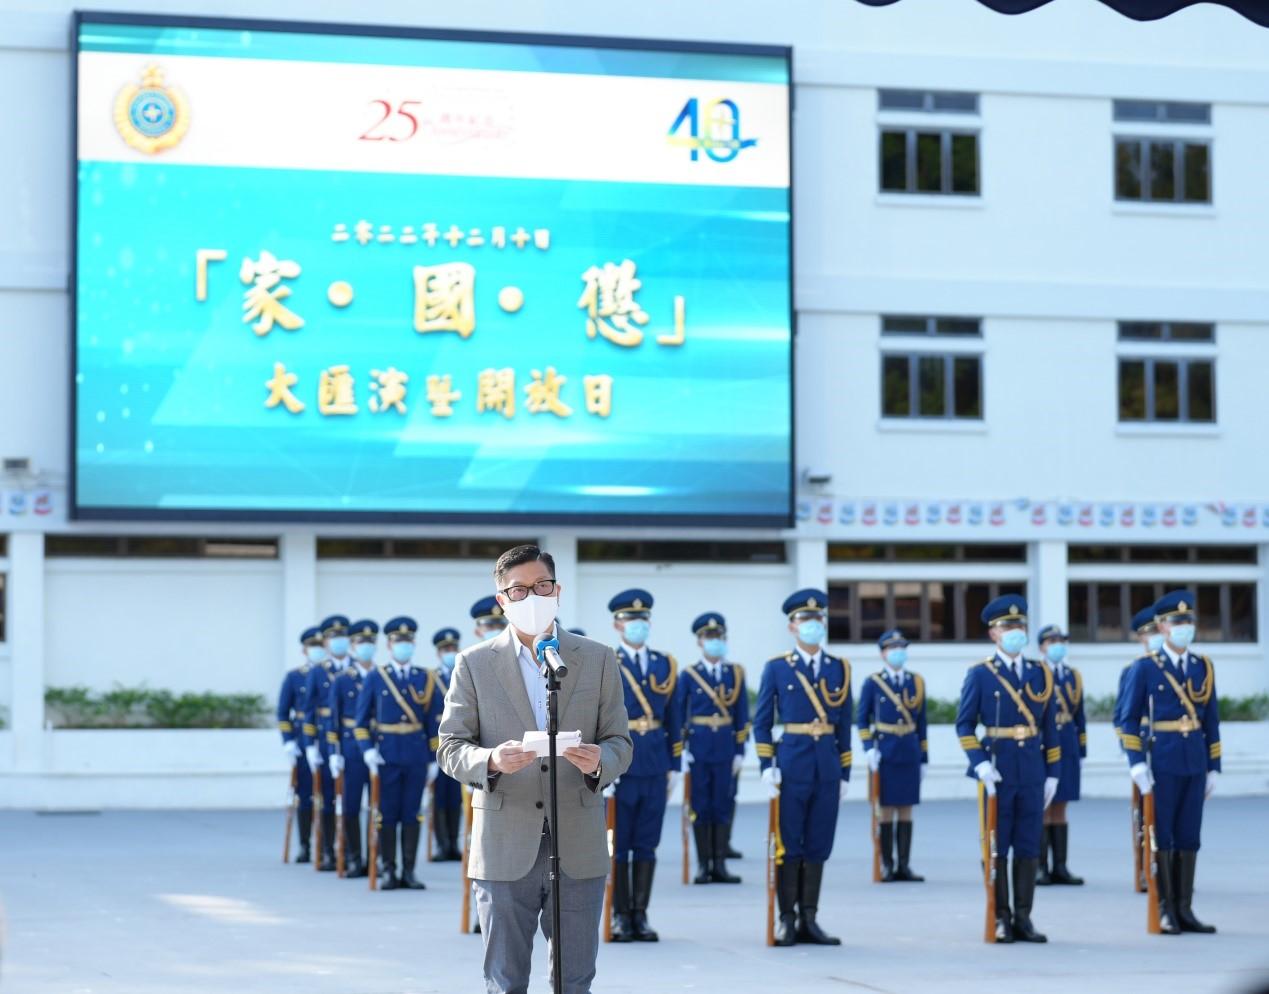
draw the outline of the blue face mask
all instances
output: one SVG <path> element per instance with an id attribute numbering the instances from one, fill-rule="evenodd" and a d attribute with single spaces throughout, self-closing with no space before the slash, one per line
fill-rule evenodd
<path id="1" fill-rule="evenodd" d="M 415 647 L 414 642 L 402 641 L 394 641 L 391 647 L 391 653 L 394 660 L 399 663 L 405 663 L 410 661 L 414 655 Z"/>
<path id="2" fill-rule="evenodd" d="M 323 663 L 327 657 L 327 653 L 324 647 L 320 646 L 308 646 L 305 651 L 306 656 L 310 663 L 317 664 Z"/>
<path id="3" fill-rule="evenodd" d="M 374 658 L 376 647 L 374 642 L 363 642 L 355 643 L 354 649 L 354 653 L 357 659 L 362 662 L 370 662 Z"/>
<path id="4" fill-rule="evenodd" d="M 1156 633 L 1148 636 L 1148 649 L 1152 654 L 1161 650 L 1165 641 L 1164 636 L 1160 633 Z"/>
<path id="5" fill-rule="evenodd" d="M 1181 649 L 1187 649 L 1194 640 L 1196 633 L 1196 626 L 1193 624 L 1177 624 L 1172 626 L 1171 631 L 1166 637 L 1173 645 Z"/>
<path id="6" fill-rule="evenodd" d="M 716 659 L 721 659 L 725 657 L 727 648 L 727 644 L 725 639 L 717 638 L 704 639 L 702 646 L 704 653 L 709 657 Z"/>
<path id="7" fill-rule="evenodd" d="M 448 669 L 452 669 L 455 664 L 457 652 L 453 651 L 448 651 L 440 653 L 440 660 L 443 666 Z"/>
<path id="8" fill-rule="evenodd" d="M 349 638 L 345 636 L 334 636 L 329 641 L 329 650 L 332 656 L 341 657 L 347 655 L 349 650 Z"/>
<path id="9" fill-rule="evenodd" d="M 895 648 L 888 651 L 886 655 L 886 659 L 889 664 L 896 668 L 902 668 L 908 659 L 908 653 L 906 648 Z"/>
<path id="10" fill-rule="evenodd" d="M 823 642 L 827 632 L 824 622 L 817 620 L 807 620 L 799 623 L 797 627 L 798 639 L 805 645 L 818 646 Z"/>
<path id="11" fill-rule="evenodd" d="M 1068 647 L 1066 643 L 1060 642 L 1055 642 L 1048 645 L 1046 649 L 1046 655 L 1050 662 L 1055 664 L 1063 661 L 1067 655 Z"/>
<path id="12" fill-rule="evenodd" d="M 999 644 L 1005 653 L 1011 656 L 1016 655 L 1027 645 L 1028 639 L 1026 631 L 1022 629 L 1010 629 L 1002 633 Z"/>
<path id="13" fill-rule="evenodd" d="M 646 620 L 635 619 L 626 622 L 624 629 L 624 640 L 631 646 L 640 647 L 645 643 L 650 632 L 650 622 Z"/>

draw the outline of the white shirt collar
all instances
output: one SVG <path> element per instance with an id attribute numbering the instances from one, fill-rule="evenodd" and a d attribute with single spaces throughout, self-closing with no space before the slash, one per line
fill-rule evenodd
<path id="1" fill-rule="evenodd" d="M 799 646 L 794 649 L 806 664 L 813 672 L 823 661 L 823 649 L 818 647 L 814 654 L 808 657 Z"/>
<path id="2" fill-rule="evenodd" d="M 627 656 L 637 663 L 641 670 L 646 672 L 648 655 L 648 650 L 646 644 L 638 648 L 632 646 L 622 640 L 621 645 Z"/>
<path id="3" fill-rule="evenodd" d="M 1168 659 L 1179 669 L 1182 665 L 1188 654 L 1188 650 L 1183 650 L 1179 655 L 1173 652 L 1166 640 L 1162 648 Z"/>

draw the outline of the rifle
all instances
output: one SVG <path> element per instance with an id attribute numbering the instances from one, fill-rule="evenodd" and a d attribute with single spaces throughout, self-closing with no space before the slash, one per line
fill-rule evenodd
<path id="1" fill-rule="evenodd" d="M 313 863 L 315 870 L 320 870 L 322 847 L 321 817 L 323 804 L 321 767 L 317 766 L 312 771 L 313 801 L 312 826 L 312 841 Z"/>
<path id="2" fill-rule="evenodd" d="M 1161 934 L 1161 925 L 1158 895 L 1156 823 L 1154 793 L 1150 792 L 1142 792 L 1143 823 L 1146 840 L 1143 844 L 1143 858 L 1146 868 L 1147 918 L 1147 934 Z M 1152 756 L 1154 729 L 1154 711 L 1153 694 L 1149 698 L 1150 732 L 1145 753 L 1148 772 L 1152 773 Z"/>
<path id="3" fill-rule="evenodd" d="M 605 942 L 612 942 L 612 918 L 615 876 L 617 871 L 615 856 L 616 800 L 614 796 L 606 799 L 606 823 L 607 839 L 610 856 L 610 868 L 605 888 L 603 911 L 603 938 Z"/>
<path id="4" fill-rule="evenodd" d="M 430 792 L 431 799 L 427 807 L 427 829 L 426 858 L 429 863 L 433 858 L 433 843 L 435 827 L 435 780 L 433 783 L 427 788 Z"/>
<path id="5" fill-rule="evenodd" d="M 298 805 L 298 765 L 292 765 L 291 773 L 287 795 L 287 809 L 285 827 L 283 859 L 284 864 L 289 862 L 292 826 Z"/>
<path id="6" fill-rule="evenodd" d="M 1144 840 L 1142 810 L 1142 796 L 1139 788 L 1134 783 L 1132 787 L 1131 804 L 1131 816 L 1133 867 L 1133 890 L 1140 894 L 1146 890 L 1144 883 Z"/>
<path id="7" fill-rule="evenodd" d="M 993 777 L 992 791 L 988 793 L 986 784 L 980 784 L 980 808 L 985 807 L 981 835 L 983 855 L 984 879 L 986 894 L 986 908 L 984 942 L 995 944 L 995 929 L 997 913 L 996 900 L 998 801 Z M 992 773 L 997 769 L 996 741 L 993 737 L 991 753 Z M 999 728 L 1001 703 L 1000 693 L 996 690 L 996 727 Z"/>
<path id="8" fill-rule="evenodd" d="M 779 844 L 779 795 L 770 799 L 767 844 L 767 864 L 766 868 L 767 902 L 766 946 L 775 946 L 775 904 L 777 867 L 780 861 Z"/>
<path id="9" fill-rule="evenodd" d="M 369 887 L 371 891 L 377 890 L 379 831 L 380 779 L 377 773 L 372 769 L 370 776 L 370 800 L 367 823 L 367 856 Z"/>
<path id="10" fill-rule="evenodd" d="M 690 884 L 690 826 L 692 819 L 690 804 L 691 774 L 689 769 L 684 773 L 683 782 L 683 794 L 681 818 L 682 863 L 681 872 L 681 882 L 685 885 Z"/>
<path id="11" fill-rule="evenodd" d="M 473 812 L 471 791 L 464 787 L 465 831 L 461 864 L 462 892 L 460 933 L 469 934 L 471 930 L 470 907 L 472 884 L 468 874 L 468 864 L 471 845 Z"/>
<path id="12" fill-rule="evenodd" d="M 335 779 L 334 788 L 334 796 L 336 827 L 336 865 L 337 877 L 341 878 L 345 877 L 345 853 L 346 829 L 344 820 L 343 797 L 344 775 L 342 771 Z"/>
<path id="13" fill-rule="evenodd" d="M 871 811 L 871 829 L 873 846 L 872 879 L 874 883 L 881 882 L 882 876 L 881 872 L 880 817 L 880 779 L 879 770 L 870 771 L 868 782 L 868 795 Z"/>

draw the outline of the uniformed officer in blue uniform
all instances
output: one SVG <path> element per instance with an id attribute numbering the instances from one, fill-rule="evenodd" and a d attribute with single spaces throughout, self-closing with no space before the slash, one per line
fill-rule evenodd
<path id="1" fill-rule="evenodd" d="M 607 603 L 621 640 L 616 652 L 624 684 L 625 700 L 634 747 L 631 765 L 614 785 L 617 804 L 613 912 L 613 942 L 658 942 L 658 935 L 648 924 L 647 913 L 667 800 L 679 772 L 683 747 L 679 715 L 672 703 L 679 670 L 673 656 L 647 648 L 653 595 L 643 589 L 630 589 L 617 594 Z"/>
<path id="2" fill-rule="evenodd" d="M 1154 792 L 1156 860 L 1161 923 L 1165 934 L 1215 932 L 1215 928 L 1198 920 L 1191 909 L 1204 801 L 1214 788 L 1221 768 L 1219 709 L 1213 665 L 1209 657 L 1189 651 L 1196 635 L 1195 614 L 1196 599 L 1190 591 L 1179 590 L 1167 594 L 1155 604 L 1156 621 L 1165 641 L 1159 650 L 1135 661 L 1130 672 L 1122 712 L 1123 741 L 1133 779 L 1143 794 Z M 1150 719 L 1148 737 L 1144 742 L 1137 733 L 1143 719 Z"/>
<path id="3" fill-rule="evenodd" d="M 906 670 L 909 642 L 900 629 L 883 632 L 878 642 L 884 665 L 881 670 L 870 675 L 860 687 L 857 722 L 869 769 L 880 773 L 879 832 L 884 881 L 922 882 L 924 878 L 911 870 L 910 859 L 913 828 L 912 809 L 920 800 L 920 788 L 928 763 L 927 722 L 925 683 L 921 676 Z"/>
<path id="4" fill-rule="evenodd" d="M 493 594 L 476 601 L 470 609 L 470 614 L 474 622 L 474 633 L 478 641 L 483 641 L 499 634 L 506 628 L 507 622 L 502 608 Z"/>
<path id="5" fill-rule="evenodd" d="M 426 889 L 414 873 L 423 818 L 423 794 L 436 775 L 435 755 L 444 696 L 438 692 L 434 673 L 412 663 L 418 626 L 413 618 L 395 617 L 384 625 L 392 662 L 378 665 L 368 673 L 358 703 L 354 734 L 372 774 L 380 776 L 380 889 Z M 401 875 L 396 874 L 397 826 L 401 825 Z"/>
<path id="6" fill-rule="evenodd" d="M 845 800 L 852 765 L 851 732 L 853 714 L 850 665 L 846 660 L 831 655 L 822 649 L 827 637 L 827 594 L 808 587 L 785 599 L 782 609 L 795 642 L 794 650 L 765 663 L 752 727 L 763 780 L 771 796 L 779 796 L 779 825 L 784 854 L 777 868 L 778 922 L 775 939 L 776 946 L 791 946 L 798 942 L 838 946 L 841 939 L 826 934 L 816 921 L 824 867 L 832 851 L 839 803 Z M 783 724 L 783 734 L 778 744 L 772 736 L 777 721 Z"/>
<path id="7" fill-rule="evenodd" d="M 348 665 L 350 642 L 348 631 L 350 622 L 345 615 L 332 615 L 322 621 L 320 627 L 327 658 L 322 664 L 311 666 L 306 678 L 306 699 L 308 703 L 302 738 L 310 768 L 315 771 L 326 765 L 331 756 L 338 754 L 338 747 L 330 741 L 330 695 L 335 679 Z M 320 817 L 321 821 L 322 851 L 319 855 L 319 869 L 324 871 L 336 870 L 334 847 L 335 835 L 334 774 L 328 769 L 321 779 Z"/>
<path id="8" fill-rule="evenodd" d="M 462 791 L 460 783 L 439 771 L 432 787 L 432 813 L 436 846 L 432 861 L 462 861 L 458 845 L 462 816 Z M 443 700 L 448 691 L 460 641 L 460 634 L 455 628 L 442 628 L 433 635 L 432 642 L 437 656 L 436 679 L 436 692 Z"/>
<path id="9" fill-rule="evenodd" d="M 1054 675 L 1054 692 L 1055 716 L 1061 749 L 1061 768 L 1057 790 L 1044 815 L 1040 862 L 1037 878 L 1037 885 L 1083 885 L 1083 879 L 1071 873 L 1067 865 L 1069 840 L 1067 804 L 1080 799 L 1081 767 L 1087 753 L 1087 734 L 1082 675 L 1067 663 L 1069 635 L 1057 625 L 1046 625 L 1039 632 L 1037 641 Z"/>
<path id="10" fill-rule="evenodd" d="M 364 791 L 368 784 L 369 774 L 354 736 L 356 708 L 366 675 L 374 666 L 379 625 L 371 619 L 362 619 L 350 625 L 351 653 L 349 664 L 335 679 L 331 689 L 330 702 L 331 714 L 327 739 L 335 747 L 330 760 L 330 772 L 333 777 L 344 774 L 342 799 L 344 822 L 345 850 L 345 877 L 360 878 L 367 876 L 367 869 L 362 850 L 360 815 Z"/>
<path id="11" fill-rule="evenodd" d="M 1155 610 L 1153 602 L 1135 613 L 1131 622 L 1134 637 L 1140 647 L 1141 652 L 1133 656 L 1133 660 L 1159 651 L 1163 647 L 1164 638 L 1155 621 Z M 1132 662 L 1122 668 L 1118 682 L 1113 722 L 1116 735 L 1119 740 L 1121 751 L 1125 751 L 1123 741 L 1122 711 L 1127 699 L 1126 690 Z M 1134 866 L 1139 862 L 1144 837 L 1144 813 L 1141 794 L 1134 785 L 1135 824 L 1134 841 Z M 1146 869 L 1142 861 L 1135 889 L 1142 893 L 1147 892 Z M 1148 733 L 1148 717 L 1138 728 L 1135 734 L 1144 741 Z"/>
<path id="12" fill-rule="evenodd" d="M 298 850 L 296 863 L 308 863 L 311 859 L 311 837 L 313 797 L 311 772 L 302 747 L 302 727 L 306 719 L 307 704 L 306 689 L 307 675 L 312 666 L 322 664 L 326 658 L 326 651 L 322 643 L 320 628 L 314 626 L 303 631 L 299 637 L 304 654 L 304 662 L 288 671 L 284 677 L 279 694 L 276 715 L 285 753 L 296 772 Z"/>
<path id="13" fill-rule="evenodd" d="M 742 765 L 749 726 L 749 710 L 743 668 L 727 661 L 726 621 L 720 613 L 710 611 L 697 617 L 691 625 L 703 658 L 678 676 L 675 705 L 685 732 L 684 756 L 691 774 L 690 807 L 699 866 L 695 884 L 738 883 L 742 880 L 729 872 L 725 863 L 729 828 L 733 810 L 733 782 Z"/>
<path id="14" fill-rule="evenodd" d="M 1044 810 L 1055 795 L 1059 781 L 1062 753 L 1056 724 L 1053 673 L 1043 661 L 1026 659 L 1022 654 L 1028 640 L 1025 598 L 1011 593 L 990 601 L 980 614 L 996 647 L 995 653 L 970 667 L 963 685 L 956 723 L 959 740 L 969 759 L 968 775 L 981 781 L 980 791 L 998 796 L 995 942 L 1046 942 L 1046 937 L 1034 929 L 1031 921 Z M 1010 914 L 1008 868 L 1010 849 L 1013 853 L 1014 906 Z M 986 727 L 982 742 L 975 736 L 978 724 Z"/>

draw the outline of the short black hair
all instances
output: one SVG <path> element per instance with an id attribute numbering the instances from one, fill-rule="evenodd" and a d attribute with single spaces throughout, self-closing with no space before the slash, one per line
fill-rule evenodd
<path id="1" fill-rule="evenodd" d="M 555 565 L 552 555 L 541 550 L 537 545 L 529 544 L 524 544 L 512 548 L 501 554 L 496 562 L 494 570 L 495 583 L 500 586 L 509 572 L 516 567 L 523 564 L 536 561 L 543 562 L 554 580 L 556 576 Z"/>

